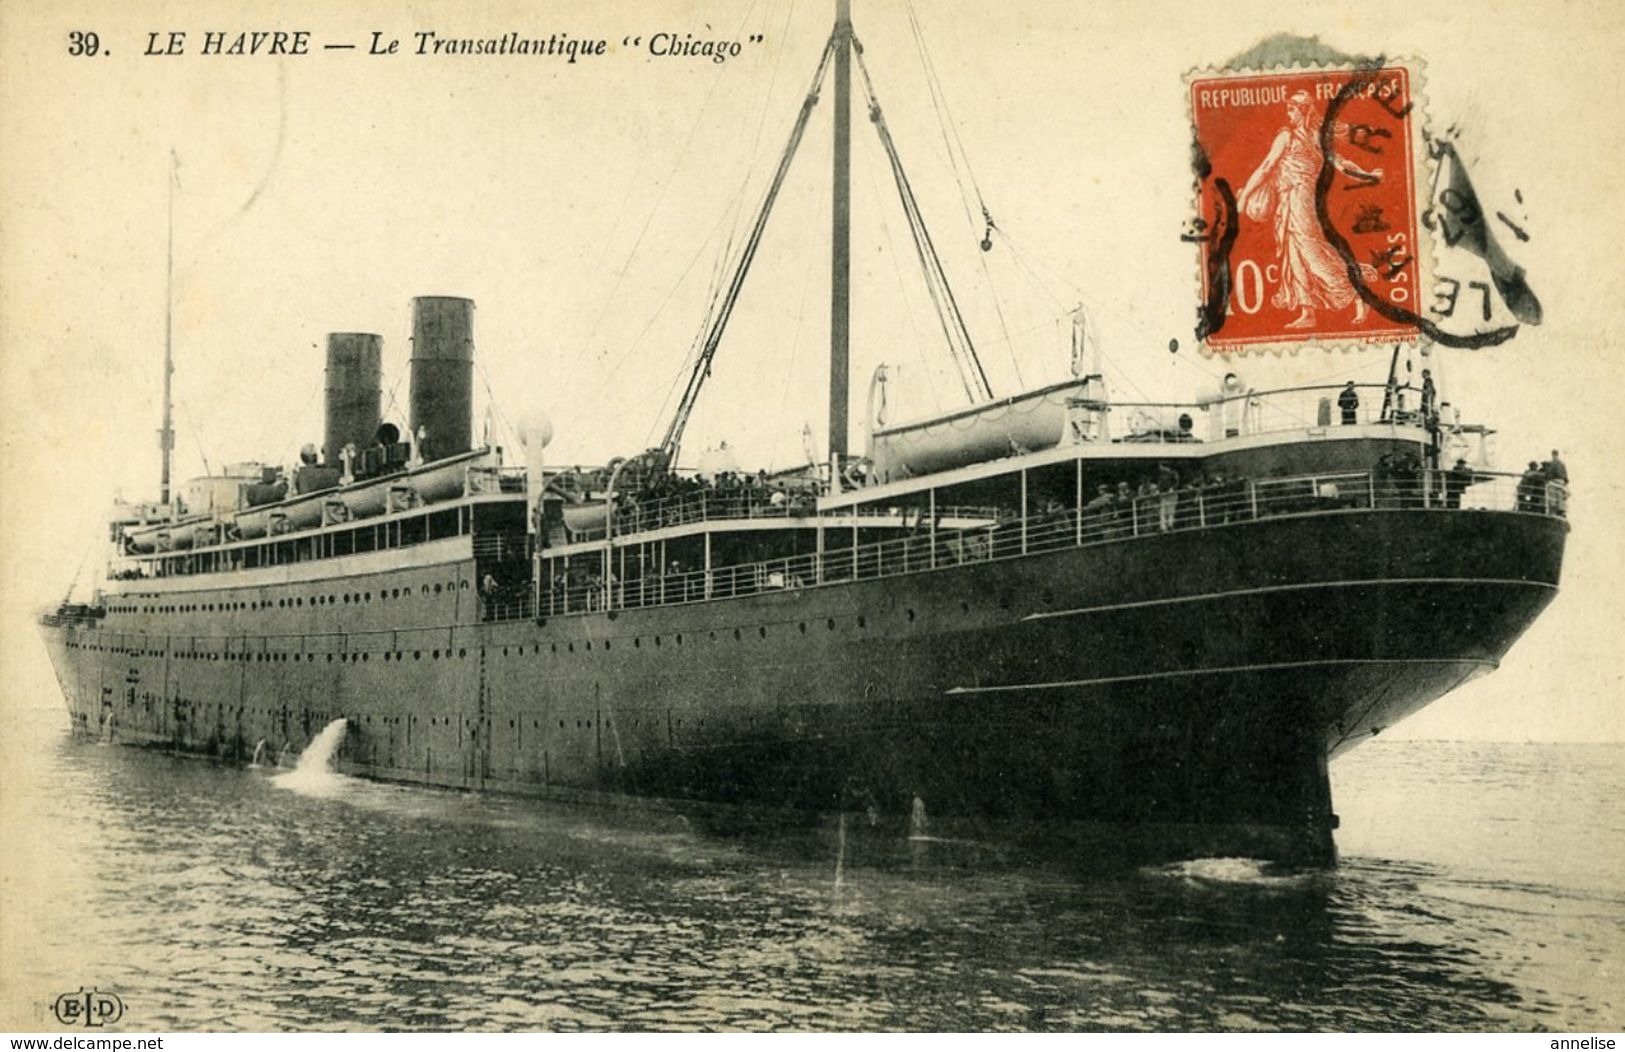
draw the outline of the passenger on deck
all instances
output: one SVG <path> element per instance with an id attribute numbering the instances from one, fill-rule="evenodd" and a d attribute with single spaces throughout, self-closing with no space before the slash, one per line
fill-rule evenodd
<path id="1" fill-rule="evenodd" d="M 1112 513 L 1113 500 L 1110 488 L 1104 484 L 1099 484 L 1096 495 L 1086 503 L 1083 510 L 1086 535 L 1091 539 L 1104 535 L 1107 531 Z"/>
<path id="2" fill-rule="evenodd" d="M 1531 460 L 1519 480 L 1516 490 L 1516 510 L 1526 512 L 1540 511 L 1541 497 L 1545 482 L 1539 464 L 1535 461 Z"/>
<path id="3" fill-rule="evenodd" d="M 1135 533 L 1150 532 L 1154 519 L 1154 509 L 1159 491 L 1156 483 L 1148 477 L 1142 480 L 1136 492 L 1134 504 Z"/>
<path id="4" fill-rule="evenodd" d="M 1568 473 L 1558 451 L 1554 449 L 1550 460 L 1542 466 L 1546 484 L 1541 488 L 1546 500 L 1547 510 L 1558 515 L 1566 514 L 1566 489 L 1568 481 Z M 1559 483 L 1554 487 L 1551 483 Z"/>
<path id="5" fill-rule="evenodd" d="M 1134 495 L 1128 481 L 1119 481 L 1113 511 L 1113 535 L 1118 536 L 1126 535 L 1132 532 L 1132 522 Z"/>
<path id="6" fill-rule="evenodd" d="M 1178 502 L 1179 476 L 1166 462 L 1158 464 L 1158 480 L 1156 488 L 1160 496 L 1157 502 L 1158 512 L 1158 527 L 1161 532 L 1173 530 Z"/>
<path id="7" fill-rule="evenodd" d="M 1358 422 L 1357 412 L 1359 404 L 1359 398 L 1353 381 L 1348 381 L 1338 397 L 1337 402 L 1341 412 L 1341 421 L 1343 425 L 1352 425 Z"/>
<path id="8" fill-rule="evenodd" d="M 498 583 L 493 574 L 487 571 L 482 580 L 480 590 L 485 609 L 486 619 L 495 618 L 498 593 Z"/>

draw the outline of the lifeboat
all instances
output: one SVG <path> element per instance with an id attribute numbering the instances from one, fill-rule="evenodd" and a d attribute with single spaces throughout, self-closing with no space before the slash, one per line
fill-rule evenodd
<path id="1" fill-rule="evenodd" d="M 607 501 L 600 499 L 592 499 L 574 503 L 564 503 L 562 507 L 565 525 L 573 534 L 594 533 L 603 533 L 606 525 Z"/>
<path id="2" fill-rule="evenodd" d="M 876 480 L 883 482 L 923 475 L 1005 457 L 1017 452 L 1032 452 L 1057 446 L 1065 438 L 1069 408 L 1085 396 L 1088 381 L 1079 378 L 962 410 L 874 430 L 870 454 Z"/>
<path id="3" fill-rule="evenodd" d="M 366 518 L 384 513 L 387 507 L 390 484 L 395 480 L 388 480 L 367 482 L 341 490 L 339 496 L 352 519 Z"/>
<path id="4" fill-rule="evenodd" d="M 485 450 L 450 458 L 424 467 L 409 475 L 405 481 L 425 504 L 452 499 L 463 495 L 467 484 L 466 475 L 468 468 L 475 465 L 485 457 Z"/>
<path id="5" fill-rule="evenodd" d="M 239 512 L 235 518 L 237 536 L 241 539 L 248 540 L 262 537 L 267 533 L 272 513 L 269 505 Z"/>
<path id="6" fill-rule="evenodd" d="M 328 490 L 304 496 L 298 499 L 275 506 L 286 518 L 288 531 L 300 530 L 320 525 L 323 520 L 323 510 L 327 499 L 332 495 L 332 491 Z"/>

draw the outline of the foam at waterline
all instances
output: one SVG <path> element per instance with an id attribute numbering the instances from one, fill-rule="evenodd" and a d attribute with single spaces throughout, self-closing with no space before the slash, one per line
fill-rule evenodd
<path id="1" fill-rule="evenodd" d="M 347 730 L 347 719 L 340 717 L 328 723 L 301 753 L 293 770 L 273 777 L 272 783 L 280 787 L 307 793 L 332 792 L 350 780 L 334 770 L 333 762 Z"/>
<path id="2" fill-rule="evenodd" d="M 1212 857 L 1195 859 L 1149 868 L 1143 871 L 1150 874 L 1180 878 L 1193 883 L 1212 884 L 1248 884 L 1262 886 L 1298 883 L 1313 878 L 1315 871 L 1300 871 L 1266 860 L 1241 857 Z"/>

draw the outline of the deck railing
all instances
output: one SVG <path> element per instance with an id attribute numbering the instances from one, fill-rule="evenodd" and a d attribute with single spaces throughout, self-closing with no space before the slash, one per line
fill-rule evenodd
<path id="1" fill-rule="evenodd" d="M 1318 385 L 1259 391 L 1237 391 L 1190 403 L 1114 402 L 1108 407 L 1112 415 L 1111 432 L 1114 439 L 1125 442 L 1176 443 L 1197 441 L 1212 442 L 1235 436 L 1360 424 L 1406 425 L 1426 428 L 1419 389 L 1407 386 L 1389 387 L 1384 384 L 1356 384 L 1352 407 L 1344 403 L 1346 387 L 1339 385 Z M 1178 426 L 1182 416 L 1188 419 L 1188 430 Z M 1432 407 L 1436 419 L 1442 407 Z"/>
<path id="2" fill-rule="evenodd" d="M 791 557 L 679 573 L 653 574 L 626 581 L 564 576 L 543 586 L 538 612 L 548 616 L 690 603 L 898 575 L 1087 545 L 1130 541 L 1173 532 L 1214 529 L 1268 518 L 1388 510 L 1448 513 L 1487 510 L 1565 517 L 1569 490 L 1565 483 L 1484 471 L 1465 475 L 1429 470 L 1415 473 L 1358 472 L 1230 481 L 1167 492 L 1093 499 L 1081 510 L 1060 508 L 1022 518 L 1007 518 L 985 528 L 930 531 L 924 521 L 908 536 Z M 530 616 L 527 604 L 513 602 L 514 616 Z M 839 538 L 845 531 L 830 530 L 827 537 Z"/>
<path id="3" fill-rule="evenodd" d="M 809 494 L 792 494 L 754 489 L 724 490 L 708 489 L 654 500 L 621 499 L 612 517 L 611 527 L 617 538 L 672 527 L 706 522 L 763 519 L 812 518 L 817 514 L 815 498 Z M 938 516 L 949 518 L 973 518 L 991 521 L 996 517 L 997 509 L 987 506 L 938 507 Z M 605 524 L 595 523 L 583 530 L 569 530 L 573 543 L 605 540 Z M 849 508 L 844 514 L 878 518 L 898 516 L 900 509 L 888 507 Z"/>

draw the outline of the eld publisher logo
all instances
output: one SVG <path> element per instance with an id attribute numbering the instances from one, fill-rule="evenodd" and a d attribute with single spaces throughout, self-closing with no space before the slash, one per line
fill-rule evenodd
<path id="1" fill-rule="evenodd" d="M 115 994 L 81 988 L 77 992 L 61 994 L 54 1003 L 53 1010 L 57 1019 L 65 1026 L 82 1025 L 88 1027 L 99 1027 L 116 1023 L 122 1017 L 125 1007 L 121 999 Z"/>

